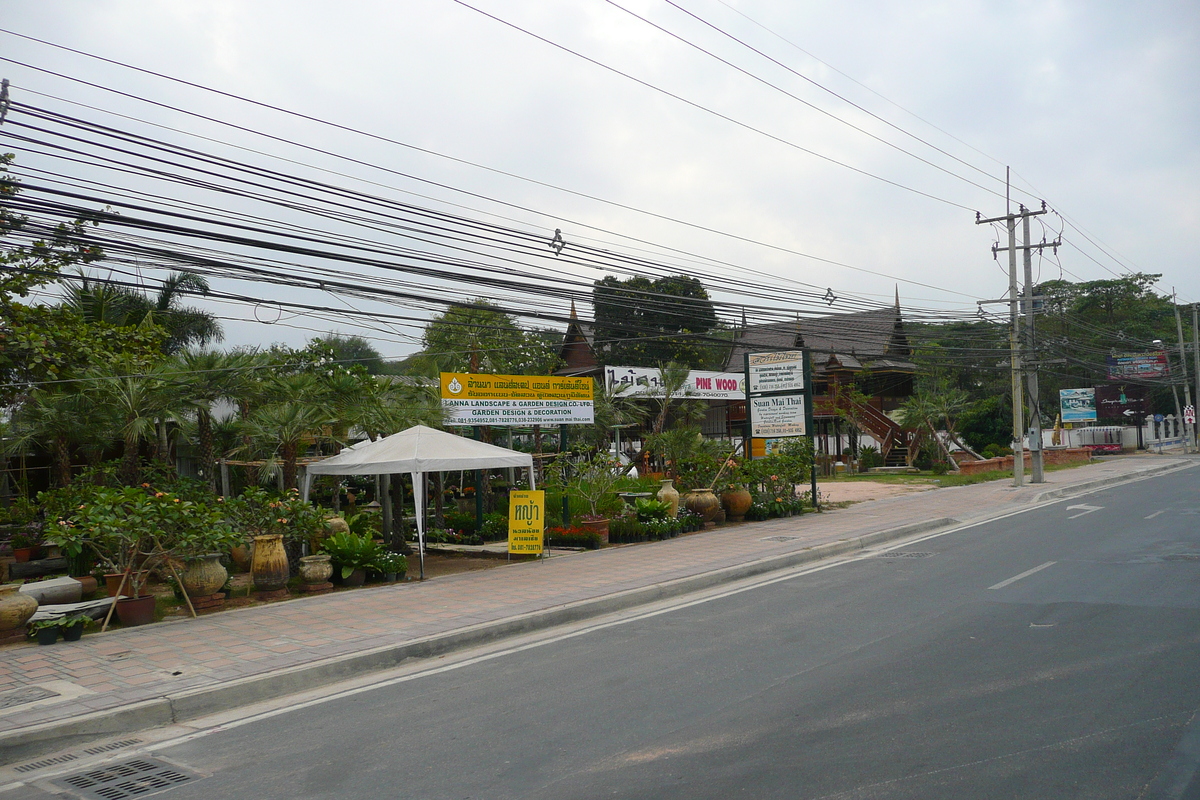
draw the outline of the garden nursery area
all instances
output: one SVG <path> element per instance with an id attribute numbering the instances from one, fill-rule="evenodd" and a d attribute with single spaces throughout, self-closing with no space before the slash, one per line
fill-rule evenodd
<path id="1" fill-rule="evenodd" d="M 237 494 L 221 495 L 208 481 L 178 476 L 158 461 L 142 467 L 131 485 L 120 462 L 106 462 L 70 476 L 67 484 L 16 499 L 0 510 L 0 645 L 77 639 L 86 631 L 96 632 L 376 584 L 417 580 L 418 541 L 412 480 L 401 476 L 315 476 L 310 501 L 296 489 L 283 491 L 258 485 L 252 467 L 233 470 L 245 485 Z M 546 492 L 545 547 L 565 551 L 655 542 L 721 525 L 798 514 L 812 508 L 810 493 L 797 490 L 811 476 L 812 452 L 807 440 L 799 440 L 773 455 L 748 462 L 733 455 L 728 442 L 704 440 L 687 430 L 687 445 L 658 460 L 665 472 L 634 477 L 609 453 L 586 448 L 540 456 L 540 485 Z M 502 469 L 427 474 L 415 483 L 424 493 L 424 578 L 495 567 L 522 556 L 506 555 L 502 543 L 508 538 L 508 493 L 528 485 L 528 470 Z"/>

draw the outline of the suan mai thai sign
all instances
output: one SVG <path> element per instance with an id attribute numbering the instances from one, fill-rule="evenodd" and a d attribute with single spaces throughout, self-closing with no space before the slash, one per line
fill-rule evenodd
<path id="1" fill-rule="evenodd" d="M 750 353 L 745 356 L 747 414 L 750 438 L 798 437 L 810 434 L 811 397 L 806 376 L 805 351 L 793 351 Z"/>
<path id="2" fill-rule="evenodd" d="M 593 382 L 591 378 L 463 373 L 440 373 L 440 380 L 442 405 L 448 416 L 448 424 L 468 426 L 480 425 L 515 426 L 572 424 L 591 424 L 594 420 Z"/>

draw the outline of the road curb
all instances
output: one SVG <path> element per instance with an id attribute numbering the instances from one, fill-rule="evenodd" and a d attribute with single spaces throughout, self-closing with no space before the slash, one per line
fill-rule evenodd
<path id="1" fill-rule="evenodd" d="M 1156 465 L 1146 469 L 1122 475 L 1095 479 L 1043 492 L 1033 496 L 1026 501 L 1031 504 L 1086 493 L 1109 486 L 1177 470 L 1194 467 L 1196 462 L 1176 462 L 1169 464 Z"/>
<path id="2" fill-rule="evenodd" d="M 0 733 L 0 766 L 75 746 L 86 741 L 194 719 L 252 704 L 306 691 L 368 673 L 394 668 L 406 660 L 444 655 L 465 648 L 620 611 L 760 575 L 859 551 L 890 541 L 958 524 L 960 520 L 944 517 L 852 537 L 717 570 L 559 606 L 402 643 L 397 643 L 206 687 L 183 691 L 129 705 Z"/>

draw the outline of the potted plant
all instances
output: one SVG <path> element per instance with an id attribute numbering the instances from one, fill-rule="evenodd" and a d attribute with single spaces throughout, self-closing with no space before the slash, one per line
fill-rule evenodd
<path id="1" fill-rule="evenodd" d="M 153 494 L 144 487 L 127 487 L 120 489 L 93 486 L 69 519 L 60 519 L 49 529 L 46 539 L 61 547 L 69 558 L 77 557 L 85 547 L 92 549 L 107 568 L 120 575 L 118 592 L 125 597 L 117 601 L 117 614 L 124 625 L 138 625 L 153 621 L 154 609 L 154 596 L 145 590 L 148 573 L 154 563 L 166 555 L 162 548 L 155 545 L 154 538 L 161 530 L 163 511 L 155 507 Z"/>
<path id="2" fill-rule="evenodd" d="M 145 520 L 154 527 L 146 533 L 162 554 L 183 561 L 183 567 L 179 576 L 181 584 L 189 597 L 209 597 L 217 593 L 227 580 L 228 572 L 220 562 L 220 555 L 240 540 L 226 520 L 225 515 L 218 505 L 185 499 L 169 492 L 152 492 L 148 497 Z"/>
<path id="3" fill-rule="evenodd" d="M 327 521 L 319 509 L 302 499 L 296 489 L 282 495 L 275 495 L 253 486 L 225 504 L 230 522 L 239 533 L 252 539 L 254 544 L 250 567 L 255 586 L 260 591 L 275 591 L 283 588 L 292 572 L 291 564 L 298 564 L 304 547 L 317 548 L 327 530 Z"/>
<path id="4" fill-rule="evenodd" d="M 24 563 L 32 560 L 35 556 L 40 544 L 40 540 L 36 535 L 24 533 L 18 533 L 11 536 L 10 545 L 15 561 L 19 563 Z"/>
<path id="5" fill-rule="evenodd" d="M 581 497 L 586 503 L 587 511 L 580 518 L 581 527 L 597 532 L 606 544 L 609 531 L 609 517 L 603 512 L 606 501 L 617 502 L 613 489 L 621 478 L 621 466 L 619 461 L 606 453 L 599 452 L 586 460 L 569 465 L 571 472 L 569 481 L 565 481 L 565 490 L 569 496 Z M 560 486 L 564 484 L 562 472 L 567 465 L 555 461 L 554 478 Z"/>
<path id="6" fill-rule="evenodd" d="M 79 641 L 83 634 L 84 628 L 93 623 L 92 618 L 84 614 L 74 614 L 63 617 L 57 621 L 62 634 L 63 640 L 68 642 Z"/>
<path id="7" fill-rule="evenodd" d="M 30 623 L 29 622 L 28 629 L 30 636 L 36 640 L 39 646 L 52 645 L 56 643 L 60 632 L 58 619 L 48 619 Z"/>
<path id="8" fill-rule="evenodd" d="M 406 556 L 400 553 L 385 551 L 378 556 L 373 564 L 372 569 L 380 574 L 385 582 L 392 582 L 403 579 L 406 574 L 408 562 Z"/>
<path id="9" fill-rule="evenodd" d="M 362 536 L 349 532 L 340 532 L 328 537 L 322 544 L 322 550 L 330 555 L 335 566 L 335 575 L 339 575 L 344 584 L 352 586 L 360 586 L 365 582 L 366 570 L 373 566 L 383 551 L 381 546 L 377 544 L 368 536 Z"/>

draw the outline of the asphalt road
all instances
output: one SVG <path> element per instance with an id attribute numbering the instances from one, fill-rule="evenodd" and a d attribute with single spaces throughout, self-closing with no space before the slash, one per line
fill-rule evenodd
<path id="1" fill-rule="evenodd" d="M 567 637 L 546 637 L 527 649 L 510 642 L 506 652 L 377 688 L 290 711 L 159 750 L 155 754 L 201 776 L 166 791 L 163 798 L 731 798 L 1129 798 L 1200 797 L 1200 724 L 1193 719 L 1200 706 L 1200 469 L 1188 469 L 894 548 L 896 553 L 850 561 L 648 616 L 638 614 Z M 28 787 L 12 794 L 31 798 L 48 796 Z"/>

